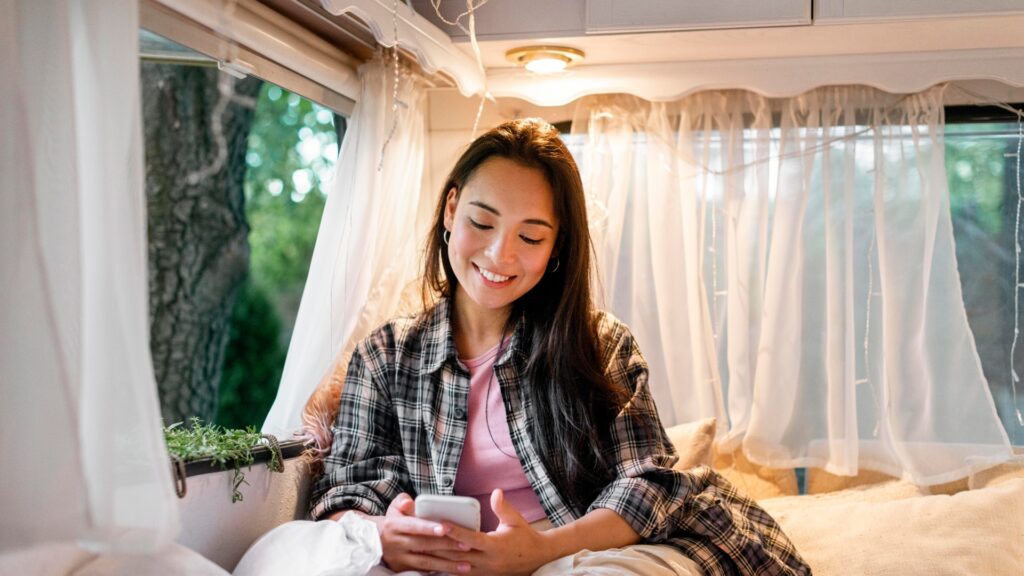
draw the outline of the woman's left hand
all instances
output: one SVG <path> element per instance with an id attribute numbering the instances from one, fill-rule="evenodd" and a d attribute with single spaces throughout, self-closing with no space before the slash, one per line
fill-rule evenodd
<path id="1" fill-rule="evenodd" d="M 517 510 L 506 501 L 501 490 L 493 490 L 491 497 L 491 506 L 499 520 L 499 526 L 492 532 L 479 532 L 452 525 L 448 537 L 460 543 L 467 551 L 435 551 L 431 554 L 447 559 L 470 563 L 470 574 L 505 575 L 529 575 L 541 566 L 554 559 L 549 541 L 543 534 L 533 529 Z"/>

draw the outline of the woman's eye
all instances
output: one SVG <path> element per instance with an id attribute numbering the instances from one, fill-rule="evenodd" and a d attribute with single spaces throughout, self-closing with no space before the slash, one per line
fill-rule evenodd
<path id="1" fill-rule="evenodd" d="M 520 238 L 525 242 L 528 244 L 533 245 L 537 245 L 541 243 L 543 241 L 540 239 L 536 239 L 530 238 L 526 236 L 521 235 Z"/>
<path id="2" fill-rule="evenodd" d="M 469 217 L 469 221 L 473 227 L 474 227 L 481 230 L 488 230 L 492 228 L 492 226 L 482 224 L 482 223 L 476 221 Z"/>

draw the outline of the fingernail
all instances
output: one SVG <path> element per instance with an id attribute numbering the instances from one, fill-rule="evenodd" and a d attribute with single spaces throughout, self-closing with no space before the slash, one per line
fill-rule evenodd
<path id="1" fill-rule="evenodd" d="M 470 568 L 471 567 L 467 564 L 459 564 L 456 569 L 460 572 L 468 572 Z"/>
<path id="2" fill-rule="evenodd" d="M 470 546 L 467 543 L 461 542 L 458 543 L 458 548 L 463 551 L 467 551 L 470 550 Z"/>
<path id="3" fill-rule="evenodd" d="M 444 535 L 444 530 L 443 526 L 436 526 L 433 530 L 434 533 L 439 536 Z"/>

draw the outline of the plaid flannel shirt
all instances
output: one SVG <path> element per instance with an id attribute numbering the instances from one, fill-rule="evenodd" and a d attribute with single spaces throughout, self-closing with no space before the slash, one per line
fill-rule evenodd
<path id="1" fill-rule="evenodd" d="M 351 509 L 382 516 L 397 494 L 452 494 L 467 427 L 469 373 L 458 361 L 450 323 L 450 304 L 443 300 L 419 317 L 395 320 L 376 330 L 356 347 L 350 362 L 324 473 L 313 485 L 310 515 L 316 519 L 336 510 Z M 616 458 L 615 477 L 587 509 L 607 508 L 621 515 L 646 543 L 671 544 L 695 560 L 709 576 L 810 574 L 810 570 L 774 520 L 753 501 L 740 493 L 726 480 L 706 466 L 683 472 L 671 470 L 677 458 L 660 421 L 647 385 L 648 368 L 628 328 L 610 315 L 601 313 L 600 340 L 610 378 L 630 390 L 631 397 L 612 422 L 612 443 L 604 452 Z M 523 343 L 526 332 L 522 320 L 495 366 L 512 440 L 526 475 L 553 525 L 561 526 L 578 518 L 554 484 L 530 440 L 529 398 L 520 385 L 527 358 Z"/>

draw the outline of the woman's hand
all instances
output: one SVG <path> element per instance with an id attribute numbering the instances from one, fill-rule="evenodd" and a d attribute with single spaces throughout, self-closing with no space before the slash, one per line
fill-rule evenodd
<path id="1" fill-rule="evenodd" d="M 468 563 L 470 574 L 502 575 L 528 575 L 556 557 L 547 537 L 531 527 L 517 510 L 505 500 L 502 490 L 493 490 L 491 497 L 491 506 L 499 520 L 499 526 L 492 532 L 487 533 L 471 531 L 455 525 L 446 525 L 450 530 L 447 537 L 454 542 L 462 544 L 467 551 L 437 551 L 434 555 L 447 560 Z"/>
<path id="2" fill-rule="evenodd" d="M 415 501 L 407 494 L 403 493 L 393 499 L 384 517 L 367 517 L 377 525 L 381 541 L 384 562 L 391 570 L 398 572 L 409 570 L 460 573 L 468 572 L 470 567 L 467 562 L 450 559 L 437 555 L 449 551 L 460 550 L 459 543 L 447 536 L 451 528 L 440 523 L 415 517 Z"/>

